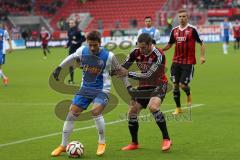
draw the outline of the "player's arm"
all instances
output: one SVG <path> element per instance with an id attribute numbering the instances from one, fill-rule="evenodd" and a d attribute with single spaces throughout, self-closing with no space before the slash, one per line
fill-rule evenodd
<path id="1" fill-rule="evenodd" d="M 52 36 L 49 31 L 48 33 L 47 31 L 47 37 L 48 35 L 47 40 L 50 40 Z"/>
<path id="2" fill-rule="evenodd" d="M 153 76 L 154 76 L 155 73 L 159 72 L 160 67 L 161 69 L 162 62 L 164 57 L 160 54 L 159 54 L 156 62 L 152 64 L 152 65 L 149 70 L 145 73 L 130 72 L 128 73 L 128 77 L 136 80 L 148 80 Z"/>
<path id="3" fill-rule="evenodd" d="M 79 36 L 78 43 L 80 44 L 86 41 L 86 39 L 84 35 L 83 35 L 81 31 L 78 32 Z"/>
<path id="4" fill-rule="evenodd" d="M 160 31 L 157 29 L 156 29 L 154 37 L 155 44 L 157 44 L 157 43 L 160 39 Z"/>
<path id="5" fill-rule="evenodd" d="M 193 35 L 198 43 L 200 44 L 200 62 L 201 64 L 205 63 L 205 46 L 203 42 L 203 40 L 201 40 L 199 35 L 196 29 L 194 27 L 193 31 Z"/>
<path id="6" fill-rule="evenodd" d="M 9 50 L 8 48 L 7 51 L 8 53 L 12 52 L 13 48 L 12 50 L 12 44 L 11 39 L 8 32 L 6 31 L 8 30 L 5 30 L 5 34 L 4 35 L 6 40 L 7 40 L 9 46 Z"/>
<path id="7" fill-rule="evenodd" d="M 176 42 L 174 36 L 174 34 L 173 29 L 170 34 L 170 38 L 168 44 L 161 50 L 166 51 L 171 48 L 174 43 Z"/>
<path id="8" fill-rule="evenodd" d="M 126 69 L 122 66 L 120 64 L 117 59 L 114 55 L 115 54 L 111 54 L 113 55 L 112 59 L 111 68 L 111 73 L 112 77 L 114 75 L 118 75 L 116 76 L 121 77 L 126 88 L 132 87 L 131 86 L 130 82 L 129 82 L 127 77 L 128 73 L 128 70 Z"/>
<path id="9" fill-rule="evenodd" d="M 69 31 L 70 32 L 69 30 L 68 33 L 68 39 L 67 43 L 63 46 L 66 48 L 70 47 L 71 43 L 71 39 Z"/>
<path id="10" fill-rule="evenodd" d="M 62 67 L 63 69 L 66 65 L 71 64 L 76 60 L 78 59 L 80 62 L 81 60 L 82 51 L 84 47 L 80 47 L 80 48 L 76 50 L 76 52 L 70 55 L 64 59 L 54 71 L 53 74 L 54 78 L 58 81 L 59 79 L 59 75 L 62 69 Z"/>

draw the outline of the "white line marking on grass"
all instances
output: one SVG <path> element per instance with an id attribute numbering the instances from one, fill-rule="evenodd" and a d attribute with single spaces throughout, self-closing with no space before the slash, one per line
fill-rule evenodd
<path id="1" fill-rule="evenodd" d="M 41 136 L 30 138 L 20 140 L 8 143 L 0 144 L 0 148 L 7 146 L 18 144 L 19 144 L 23 143 L 37 140 L 46 138 L 54 136 L 60 135 L 63 133 L 61 132 L 58 132 L 54 133 Z M 75 129 L 72 131 L 74 132 L 82 130 L 85 130 L 95 128 L 95 125 L 93 125 L 89 126 Z M 119 120 L 105 123 L 106 125 L 110 125 L 118 123 L 125 121 L 127 120 L 125 119 L 121 119 L 123 120 Z M 199 107 L 205 105 L 203 104 L 194 104 L 196 105 L 192 105 L 191 108 L 194 108 Z M 171 112 L 175 110 L 175 107 L 174 109 L 170 109 L 170 110 L 163 111 L 163 113 L 167 113 Z M 186 109 L 190 107 L 188 107 L 182 107 L 182 109 Z"/>
<path id="2" fill-rule="evenodd" d="M 35 102 L 37 103 L 32 102 L 28 103 L 15 103 L 9 102 L 11 103 L 4 102 L 2 103 L 0 103 L 0 105 L 9 106 L 47 106 L 52 105 L 53 106 L 57 104 L 59 103 L 48 102 L 50 103 L 43 103 Z M 162 106 L 175 106 L 175 104 L 162 104 Z M 122 103 L 117 104 L 120 105 L 126 105 L 128 104 Z"/>

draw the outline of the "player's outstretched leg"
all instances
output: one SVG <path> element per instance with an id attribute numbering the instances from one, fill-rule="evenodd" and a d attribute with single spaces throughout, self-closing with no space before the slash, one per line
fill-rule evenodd
<path id="1" fill-rule="evenodd" d="M 130 117 L 129 115 L 128 125 L 129 131 L 131 135 L 132 141 L 130 144 L 122 148 L 122 150 L 134 150 L 139 148 L 138 139 L 138 129 L 139 127 L 137 115 L 131 115 Z"/>
<path id="2" fill-rule="evenodd" d="M 61 145 L 56 148 L 56 149 L 52 151 L 51 156 L 59 156 L 61 153 L 66 151 L 66 146 L 67 146 L 69 142 L 68 141 L 69 137 L 73 130 L 74 126 L 74 120 L 75 122 L 80 112 L 76 110 L 79 110 L 77 109 L 71 109 L 71 110 L 68 114 L 66 119 L 64 123 L 62 135 L 62 141 Z M 74 105 L 71 105 L 71 108 L 73 108 L 72 106 Z M 77 107 L 76 105 L 74 108 Z"/>
<path id="3" fill-rule="evenodd" d="M 95 123 L 98 133 L 99 138 L 98 142 L 98 146 L 96 154 L 99 155 L 99 156 L 104 154 L 106 146 L 105 139 L 105 124 L 104 119 L 101 113 L 100 115 L 96 116 L 94 116 Z"/>
<path id="4" fill-rule="evenodd" d="M 104 154 L 105 152 L 106 147 L 105 138 L 105 122 L 102 113 L 104 109 L 107 104 L 107 100 L 108 98 L 106 94 L 99 94 L 94 100 L 93 108 L 91 112 L 92 112 L 92 115 L 95 122 L 96 128 L 97 129 L 99 138 L 98 143 L 97 152 L 96 150 L 96 155 L 100 156 Z"/>
<path id="5" fill-rule="evenodd" d="M 187 105 L 189 108 L 192 104 L 192 94 L 191 94 L 189 85 L 181 85 L 182 90 L 186 93 L 187 97 Z"/>
<path id="6" fill-rule="evenodd" d="M 160 98 L 156 97 L 155 97 L 151 98 L 151 99 L 149 103 L 149 108 L 156 122 L 162 133 L 163 140 L 162 143 L 162 151 L 166 151 L 169 150 L 172 144 L 172 143 L 169 136 L 167 128 L 166 121 L 164 115 L 160 110 L 159 107 L 161 105 L 161 101 Z"/>
<path id="7" fill-rule="evenodd" d="M 44 48 L 43 51 L 44 57 L 42 58 L 47 59 L 47 57 L 46 50 Z"/>
<path id="8" fill-rule="evenodd" d="M 178 84 L 174 84 L 173 95 L 175 103 L 177 108 L 175 110 L 172 114 L 174 115 L 178 115 L 178 114 L 182 113 L 181 105 L 180 98 L 180 94 L 179 85 Z"/>
<path id="9" fill-rule="evenodd" d="M 4 78 L 3 79 L 3 83 L 6 87 L 8 84 L 8 77 L 6 77 L 1 68 L 1 64 L 0 67 L 0 77 Z"/>
<path id="10" fill-rule="evenodd" d="M 74 69 L 71 65 L 69 68 L 70 78 L 71 79 L 67 82 L 70 84 L 73 84 L 74 82 Z"/>
<path id="11" fill-rule="evenodd" d="M 139 126 L 138 119 L 138 113 L 139 113 L 141 109 L 140 110 L 141 106 L 137 103 L 138 102 L 132 101 L 130 103 L 130 108 L 128 114 L 128 125 L 129 131 L 131 135 L 132 142 L 128 145 L 122 148 L 121 150 L 125 151 L 128 150 L 135 150 L 139 148 L 140 147 L 138 143 L 138 130 Z"/>

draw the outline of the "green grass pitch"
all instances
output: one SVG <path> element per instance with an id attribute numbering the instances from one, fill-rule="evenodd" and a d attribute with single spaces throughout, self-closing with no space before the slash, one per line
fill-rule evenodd
<path id="1" fill-rule="evenodd" d="M 222 44 L 206 44 L 206 64 L 202 65 L 198 63 L 195 67 L 195 74 L 191 85 L 193 96 L 193 105 L 197 107 L 191 109 L 191 118 L 188 108 L 184 115 L 175 119 L 172 118 L 169 110 L 174 109 L 174 103 L 171 92 L 168 93 L 161 108 L 162 111 L 167 111 L 168 120 L 167 124 L 173 145 L 170 151 L 166 153 L 161 152 L 161 133 L 153 120 L 149 119 L 141 119 L 139 133 L 139 138 L 141 149 L 134 151 L 124 152 L 119 149 L 129 143 L 130 139 L 127 126 L 127 121 L 123 119 L 123 115 L 128 111 L 128 105 L 119 98 L 119 105 L 111 112 L 104 116 L 107 123 L 106 128 L 106 138 L 107 146 L 105 154 L 101 157 L 97 157 L 95 153 L 97 145 L 97 133 L 92 120 L 79 122 L 74 123 L 77 130 L 71 135 L 71 140 L 77 140 L 83 143 L 85 147 L 85 154 L 83 159 L 88 160 L 100 159 L 113 160 L 198 160 L 206 159 L 213 160 L 239 159 L 240 142 L 239 129 L 240 120 L 239 116 L 240 110 L 240 87 L 239 83 L 240 79 L 240 50 L 237 54 L 233 49 L 233 44 L 230 44 L 228 56 L 222 54 Z M 60 101 L 66 99 L 70 99 L 74 96 L 61 94 L 56 92 L 50 88 L 48 83 L 49 75 L 67 54 L 67 50 L 62 48 L 51 48 L 51 53 L 45 61 L 43 58 L 42 52 L 40 48 L 36 49 L 15 50 L 12 54 L 7 55 L 7 60 L 4 70 L 10 80 L 7 88 L 0 82 L 0 160 L 60 160 L 69 159 L 65 153 L 56 159 L 50 156 L 51 151 L 60 144 L 63 121 L 57 118 L 54 111 L 55 105 Z M 166 54 L 168 59 L 167 68 L 170 67 L 173 50 L 169 50 Z M 117 49 L 114 53 L 121 53 L 128 54 L 127 50 L 121 50 Z M 76 74 L 78 86 L 80 82 L 80 69 Z M 182 103 L 185 103 L 186 95 L 182 92 L 181 97 Z M 149 114 L 148 110 L 144 110 L 143 115 Z M 112 89 L 112 94 L 117 95 L 114 89 Z M 199 49 L 197 53 L 199 61 Z M 170 74 L 168 69 L 167 76 Z"/>

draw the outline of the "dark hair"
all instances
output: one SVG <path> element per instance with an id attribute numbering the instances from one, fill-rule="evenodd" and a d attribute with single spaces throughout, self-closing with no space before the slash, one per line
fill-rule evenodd
<path id="1" fill-rule="evenodd" d="M 100 32 L 96 31 L 92 31 L 90 32 L 89 32 L 87 36 L 87 40 L 89 40 L 101 42 L 101 36 Z"/>
<path id="2" fill-rule="evenodd" d="M 144 19 L 144 20 L 149 18 L 150 19 L 152 20 L 152 17 L 150 16 L 146 16 Z"/>
<path id="3" fill-rule="evenodd" d="M 151 36 L 147 33 L 142 33 L 138 38 L 137 42 L 139 43 L 143 43 L 143 42 L 147 44 L 147 45 L 152 44 L 152 40 Z"/>

